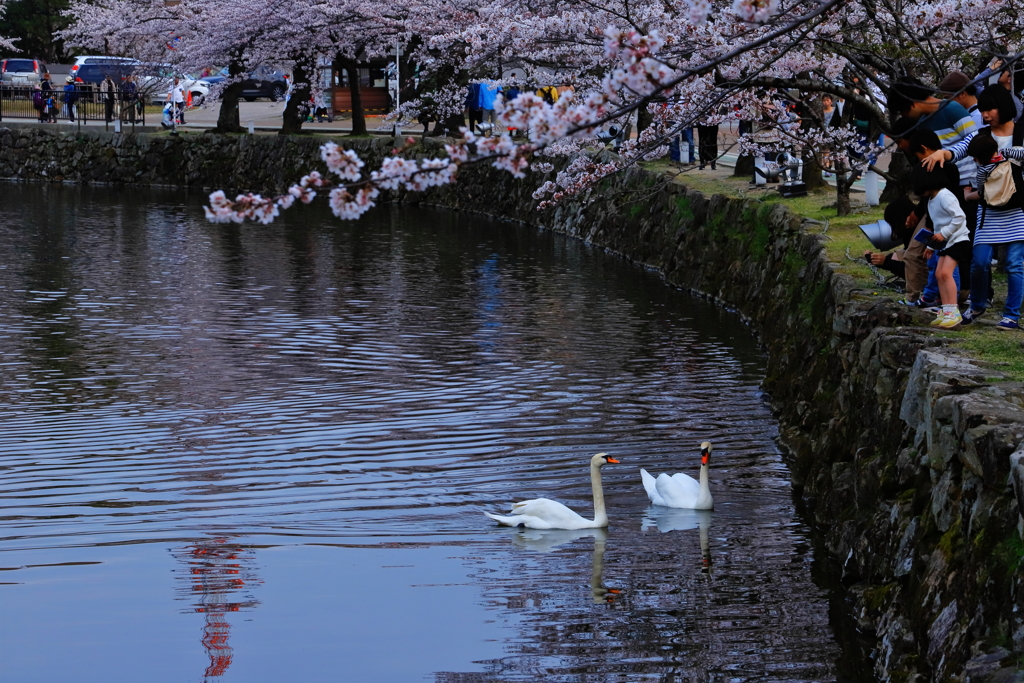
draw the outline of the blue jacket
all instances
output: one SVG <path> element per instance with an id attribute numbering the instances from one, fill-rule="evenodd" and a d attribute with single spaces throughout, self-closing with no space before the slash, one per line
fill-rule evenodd
<path id="1" fill-rule="evenodd" d="M 498 86 L 493 83 L 487 83 L 483 84 L 479 84 L 479 109 L 492 110 L 495 106 L 495 102 L 498 91 Z"/>

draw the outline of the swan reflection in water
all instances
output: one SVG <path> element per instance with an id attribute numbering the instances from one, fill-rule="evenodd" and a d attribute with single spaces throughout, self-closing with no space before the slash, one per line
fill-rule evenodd
<path id="1" fill-rule="evenodd" d="M 526 528 L 516 528 L 512 533 L 512 541 L 517 546 L 538 552 L 546 553 L 585 537 L 594 537 L 594 544 L 590 585 L 594 604 L 602 604 L 614 601 L 621 591 L 617 589 L 604 587 L 603 576 L 604 557 L 608 533 L 606 528 L 597 528 L 568 530 L 556 529 L 542 530 Z"/>
<path id="2" fill-rule="evenodd" d="M 642 531 L 655 528 L 662 533 L 698 529 L 702 560 L 702 572 L 709 575 L 712 562 L 709 547 L 709 529 L 711 524 L 713 511 L 709 510 L 702 510 L 671 508 L 652 504 L 647 510 L 641 524 Z"/>

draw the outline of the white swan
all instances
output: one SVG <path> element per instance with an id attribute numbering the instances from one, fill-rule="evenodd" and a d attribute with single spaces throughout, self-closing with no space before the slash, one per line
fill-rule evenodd
<path id="1" fill-rule="evenodd" d="M 546 498 L 539 498 L 515 503 L 512 507 L 512 516 L 501 516 L 484 512 L 487 516 L 502 525 L 511 526 L 522 526 L 535 529 L 565 529 L 569 530 L 606 527 L 608 523 L 603 494 L 600 469 L 607 463 L 619 463 L 615 458 L 607 457 L 607 453 L 598 453 L 591 458 L 590 467 L 595 516 L 594 520 L 588 520 L 562 504 Z"/>
<path id="2" fill-rule="evenodd" d="M 680 473 L 670 476 L 662 472 L 656 479 L 641 468 L 641 475 L 644 487 L 653 504 L 667 507 L 706 510 L 713 509 L 713 500 L 709 487 L 709 460 L 713 445 L 709 442 L 702 442 L 701 447 L 701 464 L 699 482 L 686 474 Z"/>

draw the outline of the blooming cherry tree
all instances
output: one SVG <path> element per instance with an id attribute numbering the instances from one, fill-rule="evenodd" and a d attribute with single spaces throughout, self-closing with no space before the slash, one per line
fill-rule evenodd
<path id="1" fill-rule="evenodd" d="M 828 164 L 857 165 L 857 139 L 851 129 L 822 130 L 820 125 L 798 125 L 774 116 L 782 99 L 810 103 L 823 92 L 842 98 L 870 118 L 871 138 L 888 127 L 884 93 L 894 81 L 912 74 L 934 83 L 955 67 L 971 73 L 995 54 L 1010 62 L 1020 58 L 1009 47 L 1021 38 L 1021 0 L 753 0 L 666 0 L 656 3 L 567 3 L 563 0 L 411 0 L 399 4 L 365 0 L 185 0 L 173 7 L 127 0 L 84 0 L 73 10 L 82 15 L 73 31 L 82 45 L 95 44 L 101 36 L 118 50 L 166 51 L 167 35 L 175 36 L 173 61 L 184 66 L 230 63 L 237 78 L 251 66 L 284 58 L 297 64 L 323 54 L 355 60 L 392 53 L 396 42 L 406 46 L 405 58 L 419 65 L 421 81 L 431 88 L 406 104 L 400 115 L 461 116 L 467 85 L 473 79 L 501 78 L 500 65 L 520 65 L 529 84 L 515 100 L 497 104 L 500 127 L 525 132 L 522 140 L 503 133 L 486 138 L 464 128 L 445 158 L 415 161 L 395 156 L 376 169 L 367 169 L 353 152 L 324 145 L 329 179 L 309 174 L 282 198 L 212 196 L 211 220 L 271 220 L 292 202 L 327 192 L 336 215 L 358 217 L 387 189 L 419 190 L 454 181 L 462 165 L 488 162 L 519 177 L 531 170 L 551 169 L 559 156 L 574 157 L 537 195 L 548 202 L 586 190 L 602 177 L 661 153 L 671 135 L 698 122 L 716 123 L 733 111 Z M 592 156 L 597 134 L 612 122 L 621 127 L 635 117 L 639 134 L 621 147 L 616 158 Z M 533 92 L 533 85 L 564 85 L 571 89 L 552 105 Z M 753 152 L 759 143 L 748 138 L 740 149 Z"/>

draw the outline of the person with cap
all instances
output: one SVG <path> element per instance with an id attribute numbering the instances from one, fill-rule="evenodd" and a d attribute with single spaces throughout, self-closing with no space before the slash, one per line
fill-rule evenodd
<path id="1" fill-rule="evenodd" d="M 959 71 L 951 71 L 939 84 L 939 90 L 947 95 L 948 99 L 958 103 L 966 109 L 979 128 L 985 125 L 977 105 L 978 101 L 977 97 L 978 89 L 969 76 Z"/>
<path id="2" fill-rule="evenodd" d="M 64 93 L 63 98 L 64 108 L 64 112 L 71 122 L 75 122 L 76 105 L 79 95 L 75 86 L 75 79 L 71 76 L 66 77 L 66 84 L 63 89 Z"/>

